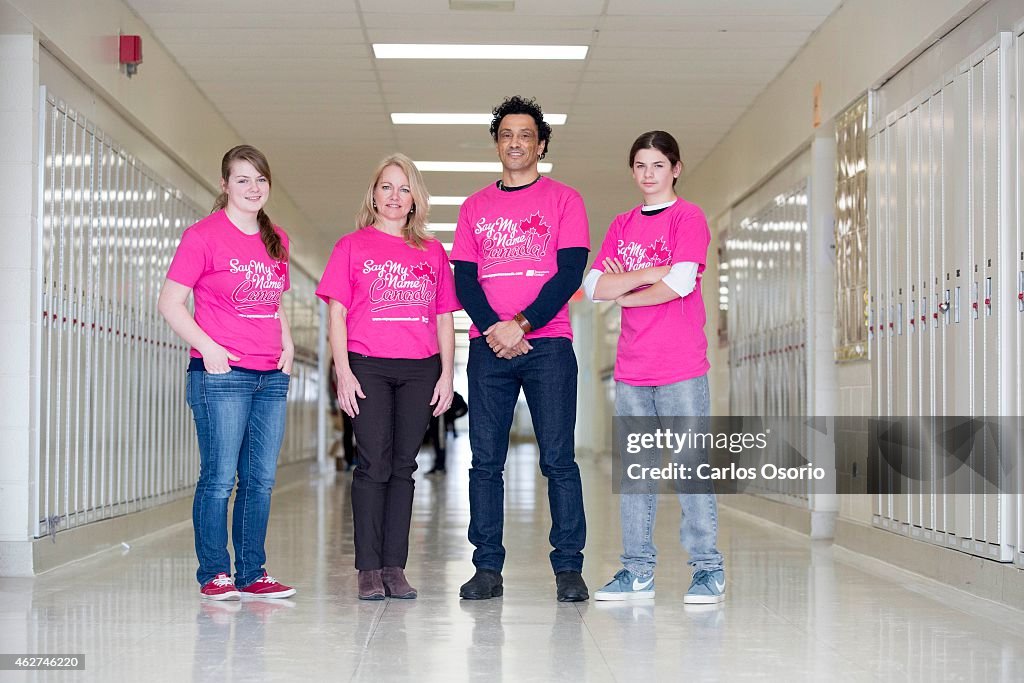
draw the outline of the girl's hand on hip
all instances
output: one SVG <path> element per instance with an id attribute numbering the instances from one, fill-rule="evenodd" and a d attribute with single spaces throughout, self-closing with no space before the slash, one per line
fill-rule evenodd
<path id="1" fill-rule="evenodd" d="M 214 343 L 210 347 L 199 349 L 201 355 L 203 359 L 205 369 L 208 374 L 225 374 L 232 371 L 228 361 L 239 361 L 240 357 L 231 353 L 218 344 Z"/>
<path id="2" fill-rule="evenodd" d="M 282 353 L 277 364 L 277 368 L 287 375 L 291 375 L 294 359 L 294 346 L 288 346 L 283 348 Z"/>

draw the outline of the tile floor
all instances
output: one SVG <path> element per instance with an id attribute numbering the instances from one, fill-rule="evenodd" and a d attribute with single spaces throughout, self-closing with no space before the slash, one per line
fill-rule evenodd
<path id="1" fill-rule="evenodd" d="M 723 509 L 719 545 L 727 561 L 729 593 L 723 606 L 692 608 L 680 602 L 690 575 L 677 540 L 676 499 L 662 499 L 657 540 L 661 552 L 655 604 L 557 603 L 547 558 L 548 504 L 533 445 L 514 446 L 507 471 L 505 596 L 491 601 L 460 602 L 457 587 L 473 573 L 466 538 L 468 440 L 464 434 L 452 444 L 447 477 L 419 477 L 408 574 L 421 596 L 417 601 L 357 601 L 346 474 L 318 476 L 275 492 L 268 549 L 268 571 L 300 591 L 293 600 L 210 603 L 198 599 L 190 523 L 179 524 L 132 545 L 29 579 L 0 579 L 0 652 L 86 653 L 86 672 L 0 673 L 0 680 L 173 681 L 484 681 L 488 683 L 537 681 L 898 680 L 1020 680 L 1024 651 L 1024 620 L 1020 612 L 989 603 Z M 585 576 L 593 592 L 618 569 L 618 509 L 607 465 L 583 461 L 589 532 Z M 421 472 L 432 457 L 423 453 Z"/>

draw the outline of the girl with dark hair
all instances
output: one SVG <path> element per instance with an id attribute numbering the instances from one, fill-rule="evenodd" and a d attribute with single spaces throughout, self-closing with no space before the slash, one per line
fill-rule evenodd
<path id="1" fill-rule="evenodd" d="M 443 246 L 426 230 L 429 198 L 421 174 L 410 158 L 397 153 L 383 160 L 375 169 L 356 218 L 356 230 L 342 237 L 335 245 L 316 293 L 328 304 L 329 334 L 337 380 L 339 408 L 352 418 L 356 442 L 356 467 L 353 473 L 351 496 L 359 600 L 418 597 L 403 572 L 407 561 L 417 455 L 431 417 L 441 416 L 453 401 L 454 341 L 453 311 L 459 310 L 451 267 Z"/>
<path id="2" fill-rule="evenodd" d="M 623 308 L 614 374 L 616 382 L 615 412 L 618 417 L 653 417 L 682 434 L 688 427 L 699 433 L 706 432 L 710 406 L 704 305 L 699 285 L 711 236 L 702 209 L 676 195 L 674 187 L 683 168 L 677 141 L 665 131 L 650 131 L 638 137 L 629 153 L 629 166 L 644 203 L 614 219 L 583 287 L 591 301 L 616 301 Z M 656 484 L 650 480 L 634 483 L 624 479 L 620 500 L 623 543 L 622 570 L 594 596 L 596 600 L 653 600 L 656 556 L 653 535 L 657 506 Z M 721 554 L 717 549 L 717 506 L 710 483 L 686 488 L 679 495 L 683 516 L 679 537 L 695 573 L 683 603 L 718 603 L 724 599 L 725 579 Z M 705 448 L 693 448 L 681 454 L 690 473 L 708 459 Z M 643 467 L 659 467 L 659 451 L 642 452 L 637 460 Z"/>
<path id="3" fill-rule="evenodd" d="M 241 597 L 286 598 L 296 592 L 265 572 L 265 540 L 278 456 L 285 429 L 286 401 L 294 348 L 280 298 L 289 285 L 288 236 L 271 222 L 263 208 L 270 195 L 271 177 L 267 158 L 252 146 L 240 145 L 225 153 L 221 167 L 221 191 L 210 215 L 184 231 L 160 294 L 158 309 L 176 333 L 192 346 L 187 376 L 187 397 L 194 416 L 200 451 L 200 473 L 193 504 L 193 523 L 199 567 L 197 574 L 203 599 L 236 600 Z M 235 572 L 232 580 L 227 546 L 227 506 L 238 476 L 232 520 Z M 194 316 L 185 305 L 190 293 L 194 300 Z"/>

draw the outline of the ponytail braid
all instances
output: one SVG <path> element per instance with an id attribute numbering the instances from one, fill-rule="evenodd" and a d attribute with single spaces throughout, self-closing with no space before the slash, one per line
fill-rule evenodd
<path id="1" fill-rule="evenodd" d="M 257 216 L 260 231 L 260 235 L 269 255 L 276 260 L 281 261 L 288 261 L 288 255 L 284 247 L 282 239 L 275 229 L 269 217 L 264 210 L 261 209 Z"/>

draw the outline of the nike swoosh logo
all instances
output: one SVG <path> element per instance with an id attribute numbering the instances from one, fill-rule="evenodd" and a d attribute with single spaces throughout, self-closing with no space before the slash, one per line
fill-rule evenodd
<path id="1" fill-rule="evenodd" d="M 635 591 L 645 590 L 653 581 L 653 576 L 641 584 L 638 579 L 634 578 L 632 585 L 632 589 Z"/>
<path id="2" fill-rule="evenodd" d="M 715 585 L 717 589 L 720 593 L 724 591 L 725 585 L 724 581 L 720 583 L 716 579 L 715 584 Z"/>

